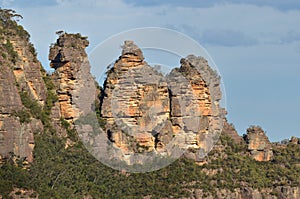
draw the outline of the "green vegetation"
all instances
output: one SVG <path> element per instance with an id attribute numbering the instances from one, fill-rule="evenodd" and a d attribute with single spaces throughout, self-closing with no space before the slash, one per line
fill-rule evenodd
<path id="1" fill-rule="evenodd" d="M 72 141 L 77 142 L 79 141 L 79 138 L 75 128 L 74 127 L 72 128 L 68 121 L 67 122 L 64 118 L 60 118 L 61 125 L 65 130 L 66 128 L 67 133 L 67 137 Z"/>
<path id="2" fill-rule="evenodd" d="M 4 163 L 0 166 L 0 193 L 4 198 L 8 198 L 8 194 L 11 192 L 14 187 L 21 187 L 28 188 L 28 183 L 30 179 L 30 177 L 29 172 L 25 170 L 19 165 L 15 165 L 12 160 L 11 158 Z"/>
<path id="3" fill-rule="evenodd" d="M 54 104 L 58 99 L 58 98 L 55 91 L 55 87 L 51 79 L 48 75 L 47 75 L 43 77 L 47 90 L 47 97 L 45 101 L 44 107 L 43 107 L 35 100 L 30 96 L 28 92 L 24 91 L 20 91 L 19 93 L 21 98 L 22 104 L 27 108 L 23 110 L 15 113 L 15 116 L 19 117 L 21 123 L 26 123 L 30 122 L 30 117 L 32 117 L 41 120 L 43 124 L 46 131 L 53 133 L 55 133 L 55 132 L 52 126 L 50 117 L 51 111 L 52 108 Z"/>
<path id="4" fill-rule="evenodd" d="M 37 118 L 35 119 L 45 120 L 45 116 L 43 111 L 42 110 L 41 106 L 39 105 L 37 101 L 33 100 L 30 96 L 26 91 L 24 91 L 19 93 L 21 98 L 22 103 L 29 111 L 32 117 Z"/>
<path id="5" fill-rule="evenodd" d="M 1 24 L 0 24 L 1 26 L 5 26 L 5 27 L 9 26 L 13 24 L 14 25 L 16 24 L 16 20 L 17 22 L 20 18 L 22 19 L 23 17 L 15 12 L 14 10 L 10 9 L 0 9 L 0 20 Z"/>
<path id="6" fill-rule="evenodd" d="M 15 64 L 18 58 L 18 56 L 17 52 L 15 52 L 14 48 L 10 41 L 8 39 L 4 45 L 5 52 L 7 52 L 7 55 L 3 56 L 6 57 L 4 58 L 9 57 L 10 61 L 14 63 Z"/>
<path id="7" fill-rule="evenodd" d="M 47 97 L 45 103 L 44 110 L 46 115 L 50 116 L 51 110 L 51 109 L 56 101 L 58 101 L 58 98 L 55 89 L 55 87 L 50 76 L 47 73 L 43 78 L 45 85 L 47 89 Z"/>
<path id="8" fill-rule="evenodd" d="M 14 114 L 13 112 L 13 116 L 18 117 L 21 123 L 29 123 L 31 120 L 30 116 L 31 118 L 31 116 L 29 112 L 27 111 L 29 110 L 23 110 L 25 109 L 18 111 L 17 110 Z"/>
<path id="9" fill-rule="evenodd" d="M 158 171 L 141 174 L 135 174 L 116 171 L 102 164 L 89 154 L 80 142 L 69 148 L 65 149 L 65 140 L 56 136 L 44 135 L 35 135 L 36 144 L 34 152 L 34 156 L 35 160 L 31 166 L 29 171 L 21 169 L 8 163 L 1 166 L 0 173 L 0 194 L 6 194 L 14 187 L 23 187 L 35 190 L 40 194 L 40 198 L 81 198 L 88 195 L 97 198 L 139 198 L 150 195 L 154 198 L 160 198 L 173 196 L 174 198 L 189 197 L 189 189 L 196 188 L 203 189 L 206 194 L 215 194 L 215 188 L 225 188 L 231 190 L 247 186 L 259 189 L 284 185 L 300 186 L 300 167 L 296 164 L 300 164 L 300 146 L 290 144 L 284 149 L 275 149 L 275 160 L 271 162 L 257 162 L 245 155 L 240 155 L 243 151 L 243 146 L 238 146 L 232 142 L 232 140 L 226 137 L 221 137 L 221 142 L 226 145 L 225 152 L 228 156 L 224 159 L 219 158 L 214 160 L 209 164 L 201 166 L 196 165 L 192 160 L 182 159 L 176 161 L 171 165 Z M 208 171 L 215 171 L 214 175 L 208 174 Z M 210 156 L 218 152 L 212 150 Z M 274 195 L 279 194 L 274 191 Z"/>
<path id="10" fill-rule="evenodd" d="M 37 54 L 33 45 L 30 41 L 30 35 L 22 26 L 17 23 L 19 20 L 24 18 L 13 10 L 9 9 L 1 9 L 0 7 L 0 39 L 7 38 L 9 38 L 13 36 L 17 36 L 28 43 L 28 49 L 31 53 L 33 57 L 33 62 L 38 62 L 37 58 Z M 1 54 L 4 59 L 9 58 L 10 61 L 15 64 L 18 58 L 18 54 L 15 51 L 11 43 L 10 43 L 8 39 L 7 42 L 3 45 L 5 50 L 7 54 L 3 53 Z"/>
<path id="11" fill-rule="evenodd" d="M 300 163 L 300 158 L 294 158 L 300 156 L 300 147 L 296 145 L 290 144 L 285 148 L 275 148 L 274 160 L 269 162 L 257 162 L 250 157 L 243 153 L 245 150 L 243 145 L 238 146 L 232 142 L 230 138 L 222 136 L 221 139 L 223 145 L 227 146 L 224 153 L 227 154 L 227 158 L 214 160 L 208 165 L 203 166 L 209 169 L 222 169 L 222 172 L 218 172 L 211 180 L 215 179 L 220 182 L 219 187 L 232 190 L 235 188 L 239 188 L 247 185 L 254 188 L 260 189 L 286 185 L 295 186 L 300 186 L 300 168 L 298 164 Z"/>
<path id="12" fill-rule="evenodd" d="M 46 131 L 52 133 L 52 134 L 55 133 L 55 132 L 51 124 L 50 116 L 50 112 L 51 106 L 46 102 L 49 101 L 49 95 L 46 100 L 45 107 L 43 108 L 37 101 L 32 99 L 28 93 L 24 91 L 22 92 L 23 91 L 19 92 L 21 99 L 22 103 L 28 111 L 29 112 L 31 117 L 41 120 L 43 124 Z"/>
<path id="13" fill-rule="evenodd" d="M 17 35 L 26 40 L 27 41 L 29 41 L 30 36 L 28 32 L 20 25 L 17 24 L 17 22 L 21 19 L 23 19 L 23 17 L 15 12 L 14 10 L 8 9 L 0 9 L 0 34 L 3 34 L 9 36 L 13 35 Z"/>

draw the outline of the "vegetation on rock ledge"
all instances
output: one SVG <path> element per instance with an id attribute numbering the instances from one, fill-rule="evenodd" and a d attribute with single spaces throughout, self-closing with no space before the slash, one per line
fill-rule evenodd
<path id="1" fill-rule="evenodd" d="M 300 186 L 300 169 L 299 165 L 300 161 L 300 148 L 298 145 L 290 144 L 285 148 L 279 148 L 275 150 L 275 159 L 271 162 L 257 162 L 245 155 L 241 155 L 244 151 L 243 146 L 235 144 L 230 138 L 222 136 L 220 141 L 226 146 L 225 151 L 227 157 L 223 159 L 219 158 L 212 161 L 211 163 L 200 166 L 196 165 L 193 161 L 182 158 L 171 165 L 158 171 L 141 174 L 133 174 L 114 170 L 105 166 L 92 157 L 86 150 L 80 142 L 71 148 L 65 149 L 65 141 L 59 137 L 47 135 L 35 135 L 36 144 L 34 154 L 35 162 L 31 165 L 30 170 L 24 170 L 19 166 L 13 165 L 9 161 L 2 165 L 0 171 L 0 184 L 5 185 L 0 191 L 1 194 L 8 194 L 13 187 L 21 187 L 36 190 L 39 194 L 41 198 L 66 198 L 70 197 L 75 198 L 81 198 L 88 195 L 97 198 L 129 198 L 133 196 L 140 198 L 150 195 L 154 198 L 172 197 L 177 198 L 190 196 L 190 190 L 195 188 L 203 190 L 207 195 L 216 193 L 216 189 L 224 189 L 233 190 L 237 188 L 250 187 L 259 189 L 268 188 L 272 188 L 283 185 L 296 186 Z M 212 151 L 210 155 L 211 156 L 219 151 Z"/>

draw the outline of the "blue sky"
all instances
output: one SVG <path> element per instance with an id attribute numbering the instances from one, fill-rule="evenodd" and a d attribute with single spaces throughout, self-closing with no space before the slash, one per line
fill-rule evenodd
<path id="1" fill-rule="evenodd" d="M 263 127 L 272 141 L 277 141 L 285 138 L 289 138 L 293 135 L 300 137 L 300 108 L 299 104 L 300 100 L 300 45 L 300 0 L 243 0 L 205 0 L 201 1 L 195 0 L 186 1 L 178 0 L 154 1 L 140 0 L 79 0 L 2 0 L 0 4 L 2 8 L 12 8 L 25 17 L 21 22 L 30 33 L 34 44 L 38 51 L 38 55 L 45 68 L 49 69 L 48 54 L 49 45 L 56 40 L 55 32 L 60 29 L 69 32 L 79 32 L 89 37 L 90 47 L 86 50 L 89 52 L 100 43 L 112 35 L 128 29 L 151 26 L 170 28 L 181 32 L 191 37 L 204 46 L 216 63 L 222 76 L 226 89 L 228 118 L 235 126 L 240 134 L 244 134 L 248 125 L 259 125 Z"/>

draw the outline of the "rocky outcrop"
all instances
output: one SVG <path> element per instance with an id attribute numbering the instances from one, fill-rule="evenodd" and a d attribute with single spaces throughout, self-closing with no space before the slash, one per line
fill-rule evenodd
<path id="1" fill-rule="evenodd" d="M 58 101 L 53 108 L 51 117 L 59 123 L 61 118 L 65 119 L 71 124 L 80 117 L 80 111 L 78 107 L 78 102 L 76 105 L 76 100 L 78 101 L 79 95 L 81 101 L 84 101 L 83 96 L 90 97 L 89 95 L 82 95 L 83 90 L 82 89 L 86 86 L 90 86 L 85 82 L 87 81 L 90 83 L 95 83 L 90 74 L 90 67 L 88 63 L 87 56 L 85 49 L 89 44 L 86 38 L 87 37 L 83 37 L 79 34 L 72 34 L 64 33 L 59 36 L 56 43 L 51 46 L 49 55 L 49 59 L 51 62 L 50 66 L 55 69 L 55 71 L 52 76 L 54 82 L 57 88 Z M 86 73 L 86 77 L 82 78 L 81 76 L 85 75 Z"/>
<path id="2" fill-rule="evenodd" d="M 197 57 L 193 55 L 189 55 L 188 57 L 180 60 L 181 66 L 179 69 L 173 69 L 168 76 L 171 102 L 171 119 L 174 131 L 184 138 L 185 142 L 184 143 L 189 150 L 185 153 L 186 157 L 192 158 L 196 161 L 202 161 L 202 160 L 212 148 L 217 141 L 219 136 L 221 133 L 225 120 L 225 110 L 220 107 L 220 101 L 222 97 L 222 94 L 220 90 L 220 78 L 217 73 L 208 64 L 207 60 L 201 57 Z"/>
<path id="3" fill-rule="evenodd" d="M 232 125 L 234 124 L 229 124 L 226 119 L 226 122 L 225 120 L 224 124 L 222 131 L 222 134 L 229 137 L 237 144 L 241 144 L 242 143 L 243 145 L 244 141 L 243 138 L 240 136 L 239 135 L 234 126 Z"/>
<path id="4" fill-rule="evenodd" d="M 248 148 L 248 150 L 253 158 L 258 161 L 268 161 L 272 159 L 273 157 L 272 145 L 271 144 L 268 138 L 262 128 L 257 126 L 253 126 L 247 129 L 247 133 L 248 134 L 244 135 L 244 140 L 246 141 Z"/>
<path id="5" fill-rule="evenodd" d="M 206 60 L 200 57 L 190 56 L 181 60 L 181 67 L 171 71 L 169 75 L 164 76 L 146 63 L 141 50 L 131 41 L 125 41 L 121 55 L 112 68 L 107 73 L 107 78 L 104 84 L 101 106 L 101 116 L 106 122 L 105 131 L 109 140 L 126 154 L 141 152 L 170 153 L 167 146 L 175 141 L 175 145 L 183 149 L 194 148 L 193 153 L 189 153 L 188 156 L 196 160 L 211 149 L 222 129 L 226 112 L 220 108 L 219 103 L 221 99 L 220 84 L 220 78 L 209 66 Z"/>
<path id="6" fill-rule="evenodd" d="M 127 41 L 125 43 L 121 57 L 116 62 L 113 68 L 109 71 L 104 87 L 104 96 L 101 108 L 101 116 L 107 121 L 106 130 L 111 141 L 118 147 L 127 151 L 138 151 L 142 150 L 153 151 L 156 147 L 160 148 L 162 144 L 156 141 L 158 131 L 163 128 L 171 133 L 167 136 L 173 135 L 169 119 L 170 117 L 170 106 L 169 93 L 166 79 L 145 62 L 141 51 L 133 42 Z M 168 139 L 161 137 L 157 139 Z"/>
<path id="7" fill-rule="evenodd" d="M 0 45 L 1 50 L 0 63 L 1 70 L 0 75 L 0 155 L 5 158 L 13 154 L 21 158 L 25 158 L 29 161 L 32 161 L 32 154 L 34 143 L 33 133 L 38 132 L 43 130 L 43 126 L 40 120 L 34 119 L 30 116 L 29 111 L 26 107 L 24 96 L 27 95 L 30 100 L 38 102 L 40 106 L 43 106 L 46 100 L 47 92 L 43 79 L 42 68 L 41 64 L 37 61 L 35 52 L 33 47 L 29 40 L 29 34 L 19 26 L 13 20 L 9 20 L 5 23 L 1 23 L 0 28 L 1 30 Z"/>

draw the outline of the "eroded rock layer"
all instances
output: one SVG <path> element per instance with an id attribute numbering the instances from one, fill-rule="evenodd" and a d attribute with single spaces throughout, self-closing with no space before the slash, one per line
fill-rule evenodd
<path id="1" fill-rule="evenodd" d="M 268 161 L 272 159 L 273 157 L 272 145 L 271 144 L 263 129 L 257 126 L 253 126 L 247 129 L 247 133 L 244 137 L 245 140 L 248 146 L 248 150 L 253 158 L 258 161 Z"/>
<path id="2" fill-rule="evenodd" d="M 64 33 L 59 36 L 56 43 L 51 46 L 49 55 L 49 59 L 51 62 L 50 66 L 55 69 L 55 71 L 52 76 L 52 77 L 57 88 L 58 102 L 52 109 L 52 118 L 59 120 L 60 117 L 66 120 L 71 124 L 80 117 L 80 111 L 78 107 L 78 103 L 75 102 L 80 100 L 84 102 L 84 97 L 91 97 L 87 94 L 85 95 L 82 93 L 85 86 L 88 86 L 86 82 L 87 80 L 91 80 L 90 70 L 90 66 L 87 60 L 87 55 L 85 49 L 89 44 L 86 38 L 81 36 L 80 34 L 70 34 Z M 86 77 L 83 78 L 81 77 L 87 73 Z M 93 84 L 93 80 L 88 82 Z"/>
<path id="3" fill-rule="evenodd" d="M 146 63 L 140 49 L 131 41 L 125 41 L 123 48 L 122 54 L 111 69 L 107 73 L 107 78 L 104 85 L 101 106 L 101 116 L 106 122 L 105 131 L 110 141 L 117 147 L 121 149 L 126 153 L 150 151 L 160 152 L 167 152 L 168 145 L 174 139 L 176 140 L 175 145 L 181 148 L 191 148 L 199 149 L 191 156 L 195 159 L 210 150 L 221 131 L 223 126 L 225 111 L 219 107 L 219 101 L 221 100 L 220 79 L 216 72 L 211 69 L 206 60 L 201 57 L 189 56 L 181 61 L 181 67 L 173 70 L 166 76 L 164 76 Z"/>
<path id="4" fill-rule="evenodd" d="M 0 130 L 0 159 L 14 156 L 25 159 L 30 162 L 32 161 L 32 153 L 34 146 L 34 140 L 33 133 L 43 131 L 43 125 L 39 119 L 34 119 L 28 108 L 31 101 L 36 101 L 41 107 L 45 103 L 47 92 L 43 79 L 42 65 L 37 60 L 35 51 L 32 45 L 29 41 L 29 34 L 12 21 L 7 21 L 9 22 L 0 25 L 1 32 L 0 43 L 1 56 L 0 57 Z"/>

